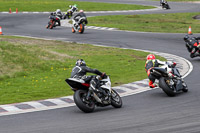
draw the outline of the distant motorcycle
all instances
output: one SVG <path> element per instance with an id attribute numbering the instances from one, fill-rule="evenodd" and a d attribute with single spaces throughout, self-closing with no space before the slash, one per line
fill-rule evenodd
<path id="1" fill-rule="evenodd" d="M 83 33 L 85 29 L 85 25 L 87 21 L 88 20 L 84 17 L 82 17 L 77 21 L 73 19 L 72 22 L 73 20 L 72 33 L 78 32 L 82 34 Z"/>
<path id="2" fill-rule="evenodd" d="M 71 78 L 66 79 L 65 81 L 67 82 L 74 92 L 74 95 L 73 95 L 75 103 L 79 109 L 83 111 L 84 112 L 89 113 L 94 111 L 96 105 L 97 106 L 103 107 L 106 106 L 111 105 L 116 108 L 121 108 L 122 104 L 122 100 L 118 93 L 114 90 L 111 87 L 111 82 L 109 76 L 103 79 L 100 78 L 100 76 L 96 76 L 96 77 L 100 83 L 99 85 L 100 85 L 98 89 L 93 90 L 88 100 L 87 96 L 89 91 L 90 84 L 89 83 L 85 83 L 85 81 L 81 79 Z M 103 91 L 100 91 L 101 90 Z"/>
<path id="3" fill-rule="evenodd" d="M 70 19 L 73 15 L 73 13 L 78 11 L 78 9 L 76 4 L 72 5 L 74 6 L 70 5 L 69 4 L 70 9 L 66 11 L 68 12 L 65 13 L 64 19 L 67 19 L 65 18 Z"/>
<path id="4" fill-rule="evenodd" d="M 70 10 L 68 10 L 65 14 L 64 20 L 65 18 L 69 19 L 73 16 L 73 12 Z"/>
<path id="5" fill-rule="evenodd" d="M 168 3 L 167 2 L 167 1 L 163 2 L 162 1 L 161 5 L 163 9 L 170 9 L 170 7 Z"/>
<path id="6" fill-rule="evenodd" d="M 190 57 L 193 58 L 199 56 L 200 56 L 200 49 L 197 47 L 200 43 L 196 37 L 190 37 L 189 35 L 185 35 L 184 39 L 186 48 L 187 48 L 188 52 L 190 52 Z"/>
<path id="7" fill-rule="evenodd" d="M 182 81 L 182 78 L 177 68 L 176 69 L 176 64 L 171 62 L 167 62 L 166 64 L 161 67 L 155 67 L 151 70 L 151 74 L 156 77 L 157 80 L 159 80 L 159 87 L 169 96 L 174 96 L 178 93 L 182 91 L 185 92 L 189 91 L 188 90 L 186 83 Z M 169 77 L 168 74 L 170 72 L 174 75 L 171 77 Z"/>
<path id="8" fill-rule="evenodd" d="M 50 17 L 49 15 L 50 22 L 49 20 L 47 27 L 46 25 L 47 30 L 49 28 L 50 29 L 54 29 L 52 28 L 57 26 L 56 22 L 57 23 L 59 23 L 58 26 L 60 23 L 60 17 L 51 15 Z"/>

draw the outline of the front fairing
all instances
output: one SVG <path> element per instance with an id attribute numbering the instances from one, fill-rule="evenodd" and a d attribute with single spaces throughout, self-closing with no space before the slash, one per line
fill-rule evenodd
<path id="1" fill-rule="evenodd" d="M 109 77 L 108 75 L 106 79 L 103 79 L 100 81 L 101 87 L 102 88 L 109 90 L 110 93 L 111 91 L 111 82 Z"/>
<path id="2" fill-rule="evenodd" d="M 180 80 L 178 80 L 176 84 L 176 90 L 179 91 L 183 89 L 182 81 Z"/>
<path id="3" fill-rule="evenodd" d="M 176 67 L 171 70 L 173 70 L 173 74 L 178 77 L 182 77 L 181 76 L 177 68 Z"/>

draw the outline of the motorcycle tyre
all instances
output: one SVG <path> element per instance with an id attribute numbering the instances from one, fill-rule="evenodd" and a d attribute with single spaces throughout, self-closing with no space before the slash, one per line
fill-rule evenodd
<path id="1" fill-rule="evenodd" d="M 117 103 L 111 96 L 111 105 L 116 108 L 121 108 L 122 106 L 122 100 L 118 93 L 114 90 L 111 91 L 114 92 L 117 96 L 119 98 L 119 102 Z M 112 94 L 111 95 L 112 97 Z"/>
<path id="2" fill-rule="evenodd" d="M 82 101 L 81 94 L 83 95 L 84 93 L 87 94 L 87 91 L 85 90 L 77 90 L 76 92 L 75 90 L 74 97 L 74 101 L 75 103 L 79 109 L 86 113 L 90 113 L 94 111 L 95 107 L 95 104 L 92 100 L 91 105 L 90 107 L 88 106 Z"/>
<path id="3" fill-rule="evenodd" d="M 72 33 L 75 33 L 75 30 L 72 26 Z"/>
<path id="4" fill-rule="evenodd" d="M 79 27 L 80 25 L 79 33 L 82 34 L 83 33 L 85 28 L 84 29 L 84 24 L 80 24 Z"/>
<path id="5" fill-rule="evenodd" d="M 169 88 L 165 81 L 165 78 L 163 77 L 162 76 L 159 80 L 159 87 L 163 89 L 162 90 L 169 96 L 172 97 L 176 95 L 176 92 L 175 92 Z"/>

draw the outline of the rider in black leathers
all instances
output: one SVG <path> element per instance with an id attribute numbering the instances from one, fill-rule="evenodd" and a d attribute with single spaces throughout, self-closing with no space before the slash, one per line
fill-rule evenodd
<path id="1" fill-rule="evenodd" d="M 78 14 L 74 16 L 73 20 L 74 19 L 77 23 L 79 20 L 79 19 L 84 17 L 85 19 L 85 24 L 87 24 L 88 23 L 87 18 L 83 10 L 80 10 Z"/>
<path id="2" fill-rule="evenodd" d="M 63 18 L 63 14 L 60 9 L 58 9 L 54 12 L 51 12 L 49 18 L 50 19 L 52 19 L 58 24 L 54 26 L 60 26 L 61 24 L 60 20 Z M 49 23 L 49 22 L 48 21 L 48 23 Z"/>
<path id="3" fill-rule="evenodd" d="M 75 78 L 84 80 L 86 83 L 90 83 L 90 85 L 89 90 L 90 90 L 87 97 L 88 98 L 93 90 L 100 89 L 98 86 L 99 86 L 99 81 L 95 75 L 91 75 L 89 76 L 85 74 L 88 73 L 93 73 L 99 75 L 103 78 L 105 78 L 107 75 L 104 73 L 103 73 L 96 69 L 92 69 L 86 66 L 86 64 L 84 60 L 83 59 L 79 59 L 76 61 L 76 65 L 72 70 L 71 74 L 71 78 Z M 98 91 L 102 91 L 104 90 L 100 90 Z"/>
<path id="4" fill-rule="evenodd" d="M 199 43 L 200 37 L 196 37 L 190 38 L 187 34 L 184 38 L 184 41 L 188 43 L 193 46 L 196 42 L 197 43 L 197 47 L 196 45 L 197 49 L 195 49 L 195 52 L 192 47 L 188 46 L 188 44 L 186 45 L 187 49 L 190 53 L 190 57 L 193 58 L 199 56 L 200 56 L 200 41 Z"/>

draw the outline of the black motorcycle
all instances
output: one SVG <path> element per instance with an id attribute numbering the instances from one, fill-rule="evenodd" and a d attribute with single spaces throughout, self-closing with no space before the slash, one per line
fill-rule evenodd
<path id="1" fill-rule="evenodd" d="M 84 80 L 80 79 L 73 78 L 69 78 L 65 80 L 67 82 L 74 92 L 73 98 L 74 98 L 75 103 L 79 109 L 86 113 L 89 113 L 94 111 L 96 105 L 97 106 L 103 107 L 106 106 L 111 105 L 116 108 L 121 108 L 122 104 L 122 100 L 118 93 L 114 90 L 111 87 L 111 82 L 109 76 L 103 79 L 100 78 L 100 76 L 96 76 L 96 80 L 97 78 L 99 82 L 99 86 L 96 90 L 93 86 L 92 88 L 94 88 L 92 91 L 93 92 L 89 91 L 90 84 L 85 82 Z M 88 98 L 88 93 L 90 93 L 90 94 Z"/>
<path id="2" fill-rule="evenodd" d="M 49 15 L 50 22 L 49 20 L 47 27 L 46 25 L 47 30 L 49 27 L 49 29 L 53 29 L 53 27 L 60 26 L 60 19 L 62 19 L 58 16 L 55 16 L 51 15 L 50 17 Z"/>
<path id="3" fill-rule="evenodd" d="M 186 83 L 183 81 L 181 76 L 177 68 L 176 69 L 176 65 L 175 63 L 167 62 L 166 64 L 161 67 L 155 67 L 151 70 L 151 74 L 159 80 L 159 87 L 169 96 L 174 96 L 178 93 L 182 91 L 185 92 L 189 91 L 188 90 Z M 170 72 L 174 75 L 173 76 L 169 76 L 168 72 Z"/>
<path id="4" fill-rule="evenodd" d="M 163 2 L 162 1 L 161 5 L 163 9 L 170 9 L 170 7 L 168 3 L 167 2 L 167 1 Z"/>
<path id="5" fill-rule="evenodd" d="M 197 47 L 200 43 L 196 37 L 190 37 L 189 35 L 185 35 L 184 39 L 186 48 L 187 48 L 188 52 L 190 52 L 190 57 L 193 58 L 199 56 L 200 56 L 200 49 Z"/>

